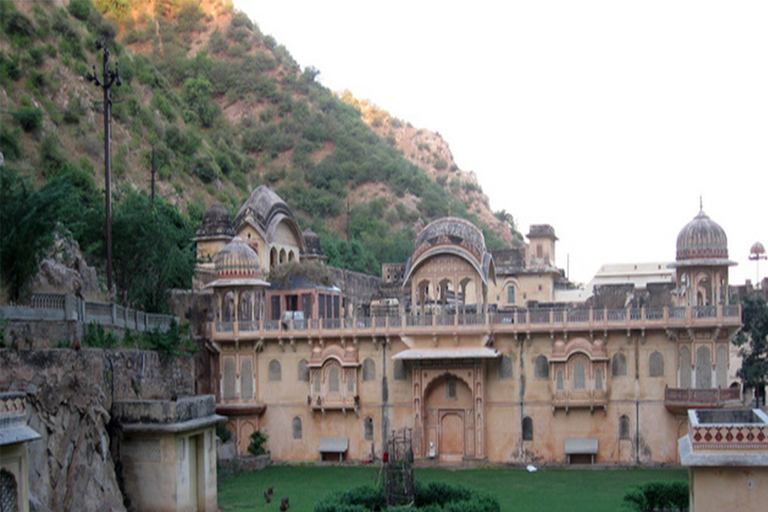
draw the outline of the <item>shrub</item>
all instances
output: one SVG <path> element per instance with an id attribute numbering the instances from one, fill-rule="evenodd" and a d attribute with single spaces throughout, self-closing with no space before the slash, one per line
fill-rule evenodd
<path id="1" fill-rule="evenodd" d="M 221 423 L 217 423 L 215 428 L 217 437 L 224 443 L 228 442 L 232 437 L 232 431 L 227 428 L 225 424 Z"/>
<path id="2" fill-rule="evenodd" d="M 268 435 L 259 428 L 250 435 L 250 443 L 248 447 L 248 452 L 252 455 L 263 455 L 268 454 L 264 446 L 268 439 Z"/>
<path id="3" fill-rule="evenodd" d="M 42 125 L 43 119 L 43 113 L 41 109 L 29 106 L 31 107 L 22 107 L 17 111 L 12 114 L 14 119 L 25 132 L 30 133 L 37 132 Z"/>
<path id="4" fill-rule="evenodd" d="M 642 512 L 647 511 L 664 510 L 687 511 L 689 506 L 689 487 L 687 482 L 674 482 L 659 481 L 655 482 L 650 482 L 629 488 L 624 497 L 625 505 L 631 510 Z"/>
<path id="5" fill-rule="evenodd" d="M 330 494 L 315 504 L 314 512 L 366 512 L 376 510 L 388 510 L 389 512 L 418 510 L 429 512 L 500 512 L 500 506 L 497 500 L 489 495 L 460 486 L 437 482 L 422 486 L 417 483 L 415 493 L 415 506 L 406 506 L 386 507 L 386 497 L 383 488 L 368 486 L 357 487 L 346 491 Z"/>
<path id="6" fill-rule="evenodd" d="M 103 326 L 93 323 L 92 323 L 87 326 L 84 338 L 83 339 L 83 345 L 87 347 L 100 348 L 112 348 L 117 346 L 119 342 L 119 338 L 115 334 L 110 331 L 106 331 Z"/>
<path id="7" fill-rule="evenodd" d="M 4 124 L 0 124 L 0 152 L 2 152 L 5 158 L 9 160 L 19 160 L 22 156 L 22 152 L 20 138 L 21 130 L 18 128 L 14 128 L 6 123 Z"/>
<path id="8" fill-rule="evenodd" d="M 71 15 L 80 20 L 83 21 L 87 20 L 90 14 L 92 5 L 90 0 L 71 0 L 67 8 L 67 9 Z"/>

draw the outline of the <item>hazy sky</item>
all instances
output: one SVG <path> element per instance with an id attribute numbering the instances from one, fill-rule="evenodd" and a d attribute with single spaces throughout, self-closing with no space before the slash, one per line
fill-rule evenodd
<path id="1" fill-rule="evenodd" d="M 248 13 L 265 34 L 272 34 L 302 66 L 320 69 L 319 81 L 334 91 L 348 90 L 416 126 L 438 132 L 447 140 L 460 169 L 475 171 L 494 211 L 505 209 L 514 215 L 524 235 L 532 223 L 550 223 L 559 237 L 557 263 L 577 282 L 587 282 L 603 263 L 674 261 L 677 232 L 699 212 L 699 197 L 703 195 L 704 211 L 724 228 L 729 238 L 729 257 L 740 264 L 731 271 L 732 285 L 756 278 L 755 264 L 747 260 L 750 247 L 758 239 L 768 246 L 768 177 L 768 1 L 555 1 L 539 0 L 498 2 L 287 0 L 264 2 L 235 0 L 235 7 Z M 768 275 L 768 264 L 762 263 L 760 277 Z"/>

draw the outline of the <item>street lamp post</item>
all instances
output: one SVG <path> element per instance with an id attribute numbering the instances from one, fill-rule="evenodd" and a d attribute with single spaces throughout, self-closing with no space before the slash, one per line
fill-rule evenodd
<path id="1" fill-rule="evenodd" d="M 103 89 L 104 118 L 105 177 L 106 197 L 105 201 L 106 219 L 107 277 L 107 283 L 110 303 L 114 303 L 115 296 L 114 292 L 112 270 L 111 196 L 111 147 L 110 143 L 111 133 L 111 103 L 110 91 L 113 84 L 120 86 L 121 82 L 117 63 L 114 71 L 109 69 L 109 61 L 110 53 L 105 42 L 96 41 L 96 48 L 103 51 L 103 78 L 98 78 L 95 65 L 93 65 L 93 73 L 86 73 L 86 79 Z"/>

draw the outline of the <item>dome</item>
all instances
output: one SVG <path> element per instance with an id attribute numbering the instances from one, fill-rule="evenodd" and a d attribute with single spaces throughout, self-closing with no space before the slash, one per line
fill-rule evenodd
<path id="1" fill-rule="evenodd" d="M 677 240 L 677 251 L 676 258 L 677 262 L 692 260 L 727 260 L 728 256 L 727 239 L 725 232 L 719 225 L 708 217 L 701 209 L 699 214 L 680 231 Z"/>
<path id="2" fill-rule="evenodd" d="M 460 218 L 452 217 L 444 217 L 436 220 L 428 224 L 419 234 L 415 243 L 416 250 L 425 243 L 446 237 L 458 245 L 462 245 L 462 241 L 468 243 L 476 252 L 476 256 L 480 256 L 486 252 L 485 241 L 482 231 L 469 221 Z"/>
<path id="3" fill-rule="evenodd" d="M 214 262 L 217 280 L 229 280 L 229 281 L 242 279 L 251 280 L 261 278 L 260 263 L 258 254 L 250 247 L 243 242 L 241 238 L 236 236 L 219 252 L 216 254 Z"/>
<path id="4" fill-rule="evenodd" d="M 203 214 L 201 227 L 197 233 L 197 237 L 213 237 L 222 236 L 231 237 L 234 233 L 231 224 L 230 216 L 228 212 L 222 205 L 217 204 L 212 206 Z"/>
<path id="5" fill-rule="evenodd" d="M 491 278 L 495 283 L 495 270 L 491 253 L 486 249 L 484 236 L 481 230 L 469 221 L 455 217 L 444 217 L 431 222 L 421 230 L 416 240 L 414 252 L 407 262 L 403 284 L 407 283 L 412 272 L 425 261 L 436 254 L 451 254 L 464 259 L 474 267 L 485 283 Z"/>
<path id="6" fill-rule="evenodd" d="M 760 257 L 764 255 L 766 251 L 763 245 L 763 244 L 758 241 L 753 244 L 750 250 L 750 256 L 755 257 Z"/>

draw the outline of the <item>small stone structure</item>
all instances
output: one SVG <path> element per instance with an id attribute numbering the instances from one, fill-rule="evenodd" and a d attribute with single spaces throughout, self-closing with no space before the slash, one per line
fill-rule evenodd
<path id="1" fill-rule="evenodd" d="M 26 406 L 25 393 L 21 392 L 0 393 L 0 510 L 4 511 L 8 510 L 24 512 L 29 512 L 29 466 L 27 452 L 27 442 L 39 440 L 40 436 L 37 432 L 26 425 Z"/>
<path id="2" fill-rule="evenodd" d="M 217 482 L 215 425 L 227 419 L 215 414 L 215 401 L 213 395 L 204 395 L 170 400 L 135 400 L 114 402 L 113 419 L 120 425 L 121 435 L 119 451 L 122 464 L 122 477 L 124 490 L 130 503 L 129 508 L 149 512 L 215 512 L 217 508 Z"/>
<path id="3" fill-rule="evenodd" d="M 678 444 L 681 463 L 689 468 L 690 498 L 690 512 L 700 512 L 738 510 L 743 512 L 764 511 L 768 500 L 768 416 L 761 410 L 723 410 L 688 410 L 689 434 L 679 439 Z"/>

